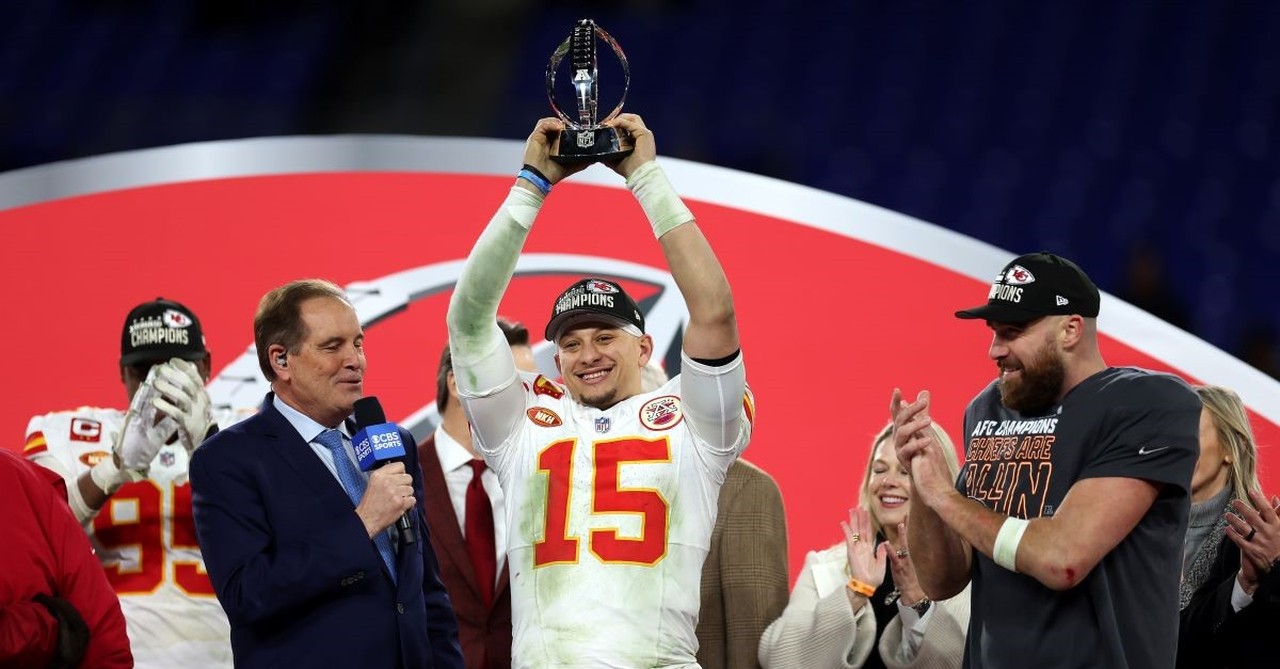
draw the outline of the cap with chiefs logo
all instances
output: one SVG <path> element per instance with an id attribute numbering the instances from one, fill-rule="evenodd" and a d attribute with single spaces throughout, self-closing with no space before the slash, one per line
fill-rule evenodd
<path id="1" fill-rule="evenodd" d="M 638 306 L 618 283 L 603 278 L 586 278 L 575 283 L 560 294 L 553 307 L 553 312 L 544 332 L 546 339 L 554 342 L 570 326 L 588 323 L 602 323 L 619 328 L 635 336 L 641 336 L 644 332 L 644 318 Z"/>
<path id="2" fill-rule="evenodd" d="M 964 319 L 980 319 L 1001 323 L 1023 324 L 1048 315 L 1079 315 L 1092 318 L 1099 314 L 1100 296 L 1098 289 L 1081 268 L 1072 261 L 1047 252 L 1040 252 L 1017 257 L 1004 267 L 991 286 L 987 304 L 955 312 L 955 316 Z"/>
<path id="3" fill-rule="evenodd" d="M 128 365 L 162 361 L 175 357 L 192 361 L 203 360 L 208 354 L 200 322 L 194 313 L 182 304 L 161 298 L 138 305 L 128 313 L 123 329 L 121 351 L 121 365 Z"/>

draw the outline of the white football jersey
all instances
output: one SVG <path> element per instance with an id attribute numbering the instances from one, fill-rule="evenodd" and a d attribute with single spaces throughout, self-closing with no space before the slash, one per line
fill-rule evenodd
<path id="1" fill-rule="evenodd" d="M 192 518 L 191 489 L 187 479 L 189 456 L 181 443 L 163 446 L 150 467 L 148 479 L 124 485 L 110 498 L 86 530 L 110 582 L 120 599 L 137 668 L 209 667 L 232 667 L 229 623 L 216 598 L 202 561 Z M 24 456 L 62 475 L 70 487 L 100 459 L 111 456 L 111 445 L 123 427 L 124 411 L 83 406 L 76 410 L 39 415 L 29 421 Z M 219 427 L 226 427 L 250 415 L 252 411 L 214 410 Z"/>
<path id="2" fill-rule="evenodd" d="M 476 440 L 507 496 L 508 549 L 513 616 L 513 665 L 517 667 L 696 667 L 696 627 L 700 598 L 700 576 L 716 517 L 718 492 L 727 469 L 749 441 L 754 408 L 741 383 L 701 384 L 698 389 L 735 395 L 705 398 L 725 408 L 720 427 L 732 431 L 711 442 L 686 418 L 680 375 L 656 390 L 629 399 L 603 411 L 575 403 L 563 387 L 543 376 L 521 375 L 526 413 L 507 441 L 492 448 Z M 484 398 L 471 398 L 468 407 L 472 420 L 483 419 Z"/>

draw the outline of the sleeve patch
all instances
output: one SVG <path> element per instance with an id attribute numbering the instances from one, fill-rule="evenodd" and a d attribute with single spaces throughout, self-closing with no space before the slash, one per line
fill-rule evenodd
<path id="1" fill-rule="evenodd" d="M 41 431 L 36 431 L 27 436 L 23 451 L 23 455 L 28 457 L 48 450 L 47 441 Z"/>
<path id="2" fill-rule="evenodd" d="M 536 395 L 546 395 L 558 400 L 563 397 L 564 392 L 559 386 L 549 379 L 542 375 L 539 375 L 534 382 L 533 390 Z"/>

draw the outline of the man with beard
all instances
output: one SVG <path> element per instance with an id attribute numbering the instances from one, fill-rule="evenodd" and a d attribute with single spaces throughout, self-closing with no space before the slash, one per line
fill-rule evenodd
<path id="1" fill-rule="evenodd" d="M 909 530 L 909 546 L 926 594 L 935 600 L 954 596 L 972 579 L 972 613 L 963 666 L 978 669 L 1010 667 L 1080 667 L 1173 668 L 1182 542 L 1187 524 L 1191 475 L 1197 457 L 1199 407 L 1195 393 L 1178 377 L 1134 368 L 1106 366 L 1097 344 L 1098 290 L 1077 264 L 1052 254 L 1036 253 L 1015 258 L 997 276 L 985 305 L 957 312 L 958 318 L 983 319 L 995 334 L 988 351 L 1000 375 L 969 404 L 965 417 L 966 463 L 953 486 L 939 447 L 924 429 L 930 424 L 928 391 L 908 405 L 896 389 L 891 402 L 898 458 L 911 473 L 921 504 L 914 504 Z"/>

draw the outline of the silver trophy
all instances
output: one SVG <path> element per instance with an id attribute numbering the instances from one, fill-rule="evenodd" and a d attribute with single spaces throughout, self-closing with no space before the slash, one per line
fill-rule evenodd
<path id="1" fill-rule="evenodd" d="M 551 158 L 561 163 L 585 163 L 601 161 L 609 162 L 620 159 L 634 150 L 630 135 L 625 130 L 602 125 L 617 116 L 625 101 L 630 78 L 627 58 L 615 40 L 591 19 L 582 19 L 575 24 L 571 35 L 562 42 L 553 54 L 547 68 L 546 83 L 548 97 L 552 110 L 566 125 L 552 151 Z M 623 74 L 623 93 L 617 104 L 604 119 L 598 119 L 598 78 L 596 50 L 597 38 L 610 45 L 620 61 Z M 557 102 L 555 92 L 556 70 L 568 54 L 575 100 L 578 113 L 576 119 L 565 113 Z"/>

